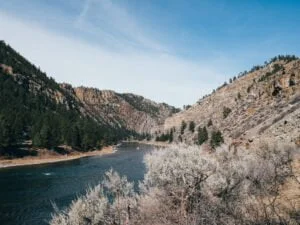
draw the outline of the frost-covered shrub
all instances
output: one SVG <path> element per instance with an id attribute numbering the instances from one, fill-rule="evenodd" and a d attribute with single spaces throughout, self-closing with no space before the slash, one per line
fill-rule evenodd
<path id="1" fill-rule="evenodd" d="M 140 184 L 139 194 L 133 192 L 133 183 L 128 182 L 126 177 L 121 177 L 115 172 L 111 170 L 105 174 L 104 181 L 98 186 L 88 191 L 86 195 L 73 202 L 69 209 L 56 215 L 52 218 L 51 225 L 108 224 L 157 225 L 186 224 L 226 224 L 230 225 L 239 224 L 299 224 L 299 218 L 289 216 L 299 214 L 299 210 L 281 204 L 278 200 L 281 185 L 289 178 L 293 176 L 291 168 L 292 151 L 288 148 L 275 146 L 271 147 L 266 145 L 255 151 L 241 151 L 237 154 L 233 154 L 224 150 L 219 150 L 212 154 L 203 151 L 197 146 L 174 145 L 162 150 L 156 150 L 146 155 L 144 159 L 147 170 L 144 179 Z"/>
<path id="2" fill-rule="evenodd" d="M 104 179 L 102 182 L 103 187 L 108 190 L 108 191 L 112 196 L 113 198 L 122 197 L 130 197 L 134 196 L 134 183 L 128 181 L 126 177 L 120 177 L 119 174 L 111 169 L 109 171 L 105 173 Z"/>
<path id="3" fill-rule="evenodd" d="M 165 187 L 175 188 L 179 187 L 182 188 L 185 186 L 193 186 L 201 176 L 204 180 L 213 173 L 214 169 L 213 161 L 214 163 L 214 158 L 207 155 L 201 154 L 199 147 L 188 147 L 183 145 L 179 146 L 174 145 L 167 150 L 158 150 L 153 152 L 146 155 L 144 159 L 146 165 L 147 173 L 145 174 L 144 183 L 146 186 L 153 187 Z"/>
<path id="4" fill-rule="evenodd" d="M 74 200 L 68 210 L 64 211 L 52 218 L 50 223 L 53 224 L 69 225 L 82 224 L 82 225 L 87 224 L 106 224 L 110 218 L 109 214 L 109 205 L 108 198 L 103 194 L 103 190 L 99 185 L 94 188 L 88 190 L 86 195 L 77 199 L 75 202 Z"/>
<path id="5" fill-rule="evenodd" d="M 124 224 L 129 220 L 131 212 L 135 213 L 137 205 L 136 196 L 133 190 L 133 183 L 127 181 L 127 177 L 120 177 L 117 173 L 110 169 L 105 175 L 102 183 L 94 188 L 88 190 L 85 196 L 79 198 L 75 201 L 73 201 L 70 207 L 66 210 L 58 213 L 52 217 L 50 224 L 55 225 L 91 225 Z"/>
<path id="6" fill-rule="evenodd" d="M 275 224 L 285 219 L 278 216 L 279 211 L 282 217 L 286 209 L 276 201 L 279 195 L 279 189 L 286 179 L 293 176 L 291 168 L 291 149 L 284 147 L 275 147 L 271 148 L 264 146 L 258 150 L 251 152 L 242 152 L 238 155 L 231 155 L 227 152 L 222 152 L 216 155 L 217 161 L 215 173 L 207 179 L 203 192 L 203 196 L 210 196 L 209 201 L 214 203 L 220 213 L 217 217 L 230 219 L 230 224 L 264 224 L 268 222 Z M 289 221 L 289 218 L 286 218 L 285 222 Z"/>

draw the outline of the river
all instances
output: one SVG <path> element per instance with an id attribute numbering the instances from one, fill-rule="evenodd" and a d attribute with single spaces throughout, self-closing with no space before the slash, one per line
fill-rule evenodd
<path id="1" fill-rule="evenodd" d="M 30 166 L 0 169 L 0 225 L 40 225 L 47 224 L 53 212 L 53 202 L 61 209 L 69 205 L 73 199 L 80 195 L 85 193 L 86 188 L 98 184 L 101 180 L 105 171 L 111 168 L 117 171 L 122 175 L 126 175 L 130 181 L 138 181 L 142 179 L 145 172 L 145 167 L 143 161 L 143 157 L 145 153 L 151 151 L 153 147 L 146 145 L 142 145 L 131 143 L 121 144 L 116 153 L 109 155 L 88 157 L 70 161 L 51 164 Z"/>

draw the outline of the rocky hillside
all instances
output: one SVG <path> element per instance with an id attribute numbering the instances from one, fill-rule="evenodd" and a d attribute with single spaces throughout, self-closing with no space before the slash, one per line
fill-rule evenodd
<path id="1" fill-rule="evenodd" d="M 78 143 L 84 141 L 91 144 L 86 144 L 84 148 L 88 149 L 95 145 L 97 141 L 97 134 L 100 139 L 105 137 L 109 139 L 108 143 L 117 139 L 136 133 L 144 134 L 150 132 L 163 124 L 164 120 L 179 110 L 166 104 L 159 104 L 139 96 L 132 94 L 121 94 L 111 91 L 102 91 L 92 88 L 79 87 L 75 88 L 68 84 L 58 84 L 54 79 L 50 78 L 38 68 L 27 60 L 3 41 L 0 41 L 0 101 L 1 105 L 0 114 L 0 147 L 11 145 L 8 143 L 18 143 L 22 141 L 26 138 L 32 139 L 34 144 L 44 142 L 48 139 L 51 139 L 48 134 L 53 133 L 53 139 L 57 139 L 54 143 L 66 144 L 71 142 Z M 83 129 L 90 130 L 96 129 L 97 132 L 84 132 Z M 97 146 L 103 145 L 101 141 Z M 65 130 L 64 135 L 60 130 Z M 102 133 L 100 138 L 97 133 Z M 46 122 L 43 118 L 49 118 Z M 82 118 L 87 122 L 81 122 Z M 91 137 L 85 137 L 89 133 Z M 72 131 L 67 132 L 68 129 Z"/>
<path id="2" fill-rule="evenodd" d="M 51 78 L 19 54 L 7 44 L 0 40 L 0 143 L 0 156 L 9 157 L 32 155 L 37 155 L 39 149 L 46 148 L 61 152 L 62 146 L 70 146 L 74 149 L 81 151 L 96 149 L 115 143 L 119 140 L 127 137 L 133 133 L 123 128 L 116 128 L 97 121 L 89 113 L 75 95 L 63 88 Z"/>
<path id="3" fill-rule="evenodd" d="M 113 91 L 81 87 L 75 88 L 68 84 L 59 84 L 40 70 L 2 41 L 0 41 L 0 99 L 2 108 L 0 110 L 0 135 L 3 145 L 13 142 L 19 142 L 21 137 L 30 137 L 34 143 L 41 143 L 49 138 L 41 137 L 51 134 L 55 140 L 59 132 L 59 138 L 53 143 L 73 143 L 86 149 L 102 145 L 97 139 L 97 135 L 90 130 L 96 130 L 105 138 L 109 137 L 108 143 L 133 133 L 150 133 L 155 135 L 158 140 L 203 144 L 218 145 L 224 141 L 229 145 L 236 147 L 242 145 L 250 146 L 265 140 L 279 141 L 285 143 L 294 143 L 300 146 L 300 60 L 293 56 L 281 56 L 273 58 L 263 66 L 256 66 L 249 72 L 245 72 L 230 80 L 229 84 L 224 84 L 211 94 L 201 99 L 195 104 L 181 112 L 177 109 L 164 103 L 159 104 L 134 94 L 120 94 Z M 87 143 L 78 145 L 83 141 Z"/>
<path id="4" fill-rule="evenodd" d="M 161 126 L 167 117 L 171 116 L 175 113 L 179 112 L 179 109 L 168 105 L 164 103 L 157 103 L 138 95 L 130 94 L 120 94 L 110 90 L 100 90 L 95 88 L 79 87 L 73 87 L 69 84 L 64 83 L 59 86 L 77 101 L 80 106 L 81 106 L 80 111 L 84 114 L 88 115 L 92 117 L 101 124 L 105 124 L 117 128 L 122 128 L 142 134 L 150 133 L 157 129 Z M 63 101 L 63 99 L 58 98 L 59 102 Z"/>
<path id="5" fill-rule="evenodd" d="M 92 88 L 79 87 L 74 89 L 74 94 L 83 105 L 85 110 L 87 110 L 89 114 L 94 116 L 97 120 L 115 127 L 125 128 L 129 130 L 133 130 L 139 133 L 150 133 L 160 125 L 162 125 L 165 119 L 180 110 L 163 103 L 158 104 L 141 96 L 130 94 L 121 94 L 108 90 L 100 90 Z"/>
<path id="6" fill-rule="evenodd" d="M 214 131 L 220 131 L 226 143 L 232 146 L 236 146 L 243 145 L 250 146 L 265 140 L 269 139 L 273 142 L 278 141 L 282 143 L 294 143 L 300 146 L 300 60 L 295 57 L 285 56 L 281 56 L 273 59 L 268 62 L 263 66 L 256 66 L 250 72 L 246 72 L 242 74 L 237 78 L 230 79 L 229 84 L 225 84 L 209 95 L 205 97 L 189 108 L 170 117 L 166 120 L 164 124 L 157 132 L 158 136 L 164 133 L 173 134 L 173 139 L 178 142 L 197 143 L 198 139 L 199 127 L 201 132 L 204 127 L 209 135 Z M 204 141 L 209 142 L 206 138 Z"/>
<path id="7" fill-rule="evenodd" d="M 95 88 L 79 87 L 73 87 L 70 85 L 65 83 L 60 85 L 61 88 L 72 96 L 79 104 L 81 106 L 80 111 L 84 114 L 88 115 L 92 117 L 101 124 L 105 124 L 117 128 L 122 128 L 142 134 L 151 133 L 164 123 L 165 119 L 180 111 L 180 110 L 172 106 L 170 106 L 164 103 L 157 103 L 138 95 L 126 93 L 127 94 L 120 94 L 110 90 L 100 90 Z M 64 100 L 57 98 L 60 102 Z"/>

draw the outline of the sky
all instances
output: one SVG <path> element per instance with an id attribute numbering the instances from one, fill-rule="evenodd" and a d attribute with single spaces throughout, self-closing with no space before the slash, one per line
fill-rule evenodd
<path id="1" fill-rule="evenodd" d="M 233 76 L 278 54 L 294 54 L 300 57 L 300 0 L 150 0 L 0 0 L 0 39 L 6 42 L 57 81 L 70 83 L 74 86 L 84 86 L 126 93 L 135 93 L 158 102 L 164 102 L 179 107 L 189 104 L 193 104 L 202 96 L 209 93 Z"/>

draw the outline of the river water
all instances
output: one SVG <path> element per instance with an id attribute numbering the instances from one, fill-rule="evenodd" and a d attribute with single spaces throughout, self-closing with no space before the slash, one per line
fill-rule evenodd
<path id="1" fill-rule="evenodd" d="M 122 175 L 126 175 L 130 181 L 138 181 L 142 179 L 145 172 L 145 167 L 143 161 L 143 157 L 145 153 L 151 151 L 153 147 L 145 145 L 141 145 L 129 143 L 120 146 L 115 154 L 100 156 L 96 156 L 52 164 L 0 169 L 0 225 L 40 225 L 47 224 L 53 212 L 53 202 L 61 209 L 69 205 L 73 199 L 80 195 L 85 193 L 86 188 L 98 184 L 101 180 L 105 171 L 111 168 L 117 171 Z"/>

